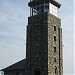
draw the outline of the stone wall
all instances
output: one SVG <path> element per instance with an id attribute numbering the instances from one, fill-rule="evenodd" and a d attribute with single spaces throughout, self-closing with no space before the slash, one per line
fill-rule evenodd
<path id="1" fill-rule="evenodd" d="M 29 17 L 28 19 L 27 34 L 27 46 L 26 51 L 27 67 L 27 75 L 34 75 L 35 70 L 36 71 L 40 71 L 40 75 L 54 75 L 55 73 L 55 66 L 57 69 L 57 75 L 62 75 L 63 71 L 62 72 L 63 67 L 62 69 L 63 64 L 62 55 L 62 36 L 61 32 L 62 34 L 61 29 L 61 20 L 58 18 L 54 16 L 49 13 L 45 13 L 38 15 Z M 54 54 L 54 45 L 56 47 L 56 51 Z M 54 31 L 54 26 L 56 26 L 56 31 Z M 54 36 L 56 36 L 56 41 L 54 41 Z M 54 58 L 56 58 L 56 62 L 54 62 Z"/>
<path id="2" fill-rule="evenodd" d="M 48 68 L 48 75 L 54 75 L 55 73 L 55 69 L 57 66 L 57 75 L 63 75 L 63 72 L 61 72 L 63 68 L 63 64 L 62 53 L 62 34 L 61 30 L 62 32 L 61 27 L 61 20 L 58 18 L 50 14 L 48 14 L 48 65 L 49 63 Z M 56 27 L 56 31 L 54 31 L 54 25 Z M 56 36 L 56 41 L 54 41 L 54 36 Z M 56 47 L 56 52 L 54 52 L 54 47 Z M 54 58 L 56 58 L 56 62 L 55 63 Z"/>
<path id="3" fill-rule="evenodd" d="M 47 35 L 48 37 L 47 31 L 48 33 L 47 22 L 48 24 L 47 19 L 47 14 L 41 14 L 43 15 L 39 15 L 31 17 L 28 18 L 28 24 L 27 29 L 28 27 L 27 32 L 27 49 L 26 47 L 27 51 L 27 54 L 26 52 L 27 56 L 27 72 L 30 73 L 26 75 L 34 75 L 34 71 L 39 70 L 40 70 L 41 75 L 47 75 L 48 71 L 47 73 L 48 67 L 48 63 L 47 65 L 48 61 L 48 40 Z"/>

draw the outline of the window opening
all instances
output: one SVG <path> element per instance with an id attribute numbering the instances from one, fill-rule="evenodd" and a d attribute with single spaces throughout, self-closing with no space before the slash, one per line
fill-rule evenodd
<path id="1" fill-rule="evenodd" d="M 54 58 L 54 62 L 56 63 L 56 58 Z"/>
<path id="2" fill-rule="evenodd" d="M 40 71 L 36 71 L 35 70 L 34 75 L 40 75 Z"/>
<path id="3" fill-rule="evenodd" d="M 56 26 L 54 26 L 54 31 L 56 31 Z"/>
<path id="4" fill-rule="evenodd" d="M 54 40 L 56 43 L 56 36 L 54 36 Z"/>
<path id="5" fill-rule="evenodd" d="M 55 68 L 55 74 L 58 75 L 58 71 L 56 65 Z"/>
<path id="6" fill-rule="evenodd" d="M 56 47 L 54 45 L 54 52 L 56 52 Z"/>

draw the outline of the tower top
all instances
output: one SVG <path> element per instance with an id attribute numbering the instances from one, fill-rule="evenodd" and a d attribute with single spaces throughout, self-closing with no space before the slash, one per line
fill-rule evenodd
<path id="1" fill-rule="evenodd" d="M 62 7 L 61 6 L 61 4 L 54 0 L 30 0 L 30 3 L 29 1 L 28 5 L 30 8 L 30 16 L 37 15 L 48 12 L 49 13 L 50 13 L 55 16 L 57 17 L 58 15 L 57 11 L 58 13 L 58 8 Z"/>
<path id="2" fill-rule="evenodd" d="M 61 4 L 54 0 L 30 0 L 30 2 L 28 4 L 29 7 L 32 7 L 32 5 L 38 3 L 43 2 L 46 1 L 44 2 L 49 2 L 55 6 L 59 8 L 61 7 Z"/>

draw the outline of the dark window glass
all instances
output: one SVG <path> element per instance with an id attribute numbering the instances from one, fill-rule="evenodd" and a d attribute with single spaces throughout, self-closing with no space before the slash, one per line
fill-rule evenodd
<path id="1" fill-rule="evenodd" d="M 49 7 L 50 6 L 46 5 L 45 6 L 44 12 L 49 12 Z"/>
<path id="2" fill-rule="evenodd" d="M 44 3 L 44 1 L 41 1 L 41 5 L 45 4 Z"/>
<path id="3" fill-rule="evenodd" d="M 39 4 L 41 3 L 37 2 L 37 6 L 41 5 Z"/>
<path id="4" fill-rule="evenodd" d="M 54 52 L 56 52 L 56 47 L 54 45 Z"/>
<path id="5" fill-rule="evenodd" d="M 33 4 L 33 7 L 37 6 L 35 5 L 37 4 Z"/>
<path id="6" fill-rule="evenodd" d="M 54 41 L 56 41 L 56 36 L 54 36 Z"/>
<path id="7" fill-rule="evenodd" d="M 37 10 L 37 14 L 40 14 L 40 7 L 38 5 Z"/>
<path id="8" fill-rule="evenodd" d="M 45 9 L 49 9 L 49 6 L 47 5 L 45 5 Z"/>
<path id="9" fill-rule="evenodd" d="M 45 12 L 44 11 L 44 5 L 42 5 L 41 8 L 41 13 Z"/>
<path id="10" fill-rule="evenodd" d="M 34 75 L 40 75 L 40 71 L 36 71 L 35 70 Z"/>
<path id="11" fill-rule="evenodd" d="M 49 1 L 45 1 L 45 4 L 49 4 Z"/>
<path id="12" fill-rule="evenodd" d="M 40 7 L 37 7 L 37 11 L 40 11 Z"/>
<path id="13" fill-rule="evenodd" d="M 54 26 L 54 31 L 56 31 L 56 26 Z"/>

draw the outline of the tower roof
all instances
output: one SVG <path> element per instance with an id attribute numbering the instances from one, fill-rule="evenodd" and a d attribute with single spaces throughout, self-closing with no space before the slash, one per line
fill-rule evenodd
<path id="1" fill-rule="evenodd" d="M 29 2 L 28 5 L 28 6 L 32 7 L 32 5 L 43 1 L 48 1 L 52 4 L 59 8 L 61 7 L 61 4 L 54 0 L 33 0 Z"/>

